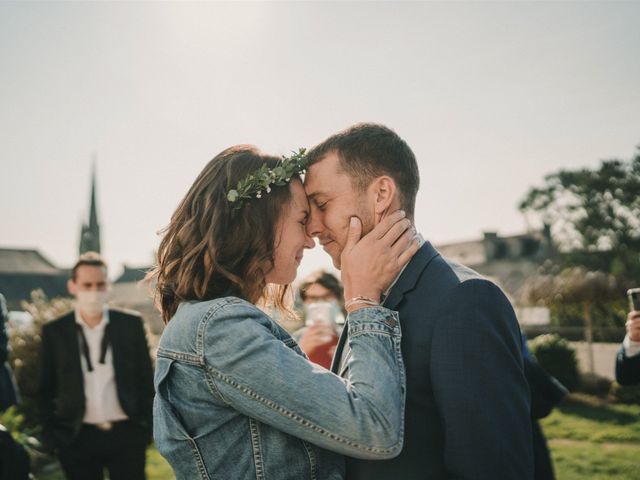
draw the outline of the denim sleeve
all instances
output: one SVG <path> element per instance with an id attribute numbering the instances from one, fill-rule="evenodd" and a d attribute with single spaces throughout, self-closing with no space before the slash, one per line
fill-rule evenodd
<path id="1" fill-rule="evenodd" d="M 433 393 L 444 425 L 444 457 L 448 479 L 514 479 L 522 480 L 532 478 L 533 466 L 529 391 L 524 374 L 520 348 L 520 332 L 513 310 L 501 290 L 490 282 L 483 280 L 470 280 L 459 285 L 453 294 L 446 314 L 439 318 L 434 331 L 430 362 Z"/>
<path id="2" fill-rule="evenodd" d="M 400 348 L 401 336 L 397 313 L 381 307 L 361 309 L 349 315 L 348 322 L 349 345 L 352 351 L 348 376 L 343 379 L 323 368 L 311 363 L 273 335 L 271 320 L 259 309 L 243 304 L 226 304 L 215 313 L 215 321 L 206 322 L 204 329 L 204 352 L 208 373 L 214 384 L 214 393 L 235 410 L 289 434 L 335 452 L 360 458 L 377 459 L 391 458 L 399 454 L 402 448 L 405 389 L 404 369 Z"/>

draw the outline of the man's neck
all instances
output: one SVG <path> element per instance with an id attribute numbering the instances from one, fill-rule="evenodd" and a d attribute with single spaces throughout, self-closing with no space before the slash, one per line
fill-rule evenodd
<path id="1" fill-rule="evenodd" d="M 97 326 L 97 325 L 102 321 L 103 315 L 102 311 L 99 315 L 95 316 L 90 316 L 81 310 L 80 311 L 80 316 L 83 321 L 88 327 L 93 328 Z"/>

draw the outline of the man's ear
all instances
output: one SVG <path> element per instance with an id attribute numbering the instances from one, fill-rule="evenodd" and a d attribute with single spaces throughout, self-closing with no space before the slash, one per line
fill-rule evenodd
<path id="1" fill-rule="evenodd" d="M 374 201 L 374 214 L 379 218 L 385 215 L 396 199 L 397 188 L 394 180 L 390 177 L 385 175 L 377 178 L 373 181 L 369 187 Z"/>
<path id="2" fill-rule="evenodd" d="M 72 279 L 68 279 L 67 284 L 67 288 L 69 293 L 73 296 L 75 296 L 77 291 L 77 287 L 75 283 Z"/>

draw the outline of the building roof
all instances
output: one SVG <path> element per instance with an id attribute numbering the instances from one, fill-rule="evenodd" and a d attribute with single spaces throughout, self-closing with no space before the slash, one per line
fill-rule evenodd
<path id="1" fill-rule="evenodd" d="M 456 262 L 461 263 L 470 267 L 474 267 L 485 263 L 487 262 L 484 243 L 481 239 L 477 241 L 468 241 L 441 245 L 437 245 L 436 249 L 445 257 Z"/>
<path id="2" fill-rule="evenodd" d="M 132 267 L 125 265 L 122 274 L 116 279 L 114 283 L 117 284 L 121 283 L 138 282 L 144 279 L 147 272 L 154 268 L 150 266 Z"/>
<path id="3" fill-rule="evenodd" d="M 38 289 L 42 290 L 48 298 L 67 297 L 69 296 L 67 289 L 67 273 L 54 274 L 6 273 L 0 272 L 0 291 L 5 297 L 10 310 L 20 309 L 20 304 L 22 300 L 29 301 L 31 298 L 31 292 Z"/>
<path id="4" fill-rule="evenodd" d="M 0 248 L 0 273 L 58 274 L 65 271 L 60 269 L 55 266 L 38 251 L 34 249 L 4 248 Z"/>
<path id="5" fill-rule="evenodd" d="M 42 289 L 48 298 L 63 297 L 68 296 L 66 285 L 69 274 L 68 270 L 58 268 L 38 251 L 34 249 L 6 248 L 0 248 L 0 292 L 5 296 L 10 310 L 19 309 L 21 300 L 30 300 L 32 290 Z"/>

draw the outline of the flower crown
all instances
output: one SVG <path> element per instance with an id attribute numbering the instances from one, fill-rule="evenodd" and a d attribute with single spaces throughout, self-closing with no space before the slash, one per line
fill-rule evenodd
<path id="1" fill-rule="evenodd" d="M 261 199 L 263 192 L 267 194 L 271 192 L 272 187 L 286 185 L 290 181 L 292 176 L 305 172 L 307 165 L 307 159 L 305 155 L 306 149 L 302 148 L 289 157 L 283 156 L 279 164 L 272 169 L 269 169 L 266 164 L 239 181 L 235 189 L 231 189 L 227 194 L 227 200 L 233 204 L 233 210 L 241 209 L 245 200 L 254 198 Z"/>

